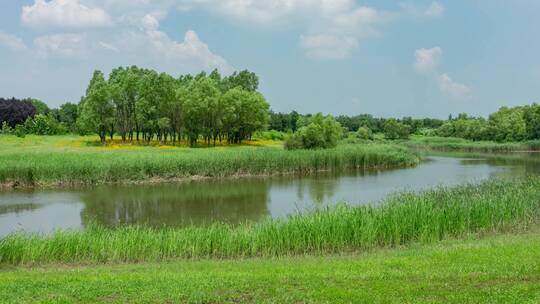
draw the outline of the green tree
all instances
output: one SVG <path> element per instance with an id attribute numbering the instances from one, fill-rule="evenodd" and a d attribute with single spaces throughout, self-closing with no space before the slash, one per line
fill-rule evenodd
<path id="1" fill-rule="evenodd" d="M 36 110 L 36 114 L 41 114 L 45 115 L 49 114 L 50 110 L 50 109 L 47 104 L 40 100 L 36 99 L 31 99 L 30 101 Z"/>
<path id="2" fill-rule="evenodd" d="M 342 125 L 338 122 L 331 115 L 324 117 L 320 112 L 311 118 L 311 122 L 306 126 L 299 129 L 285 141 L 285 148 L 289 150 L 298 149 L 332 148 L 336 146 L 342 134 Z"/>
<path id="3" fill-rule="evenodd" d="M 409 137 L 410 133 L 410 127 L 397 121 L 396 119 L 389 119 L 385 122 L 384 127 L 384 132 L 385 138 L 391 140 L 402 139 L 406 139 Z"/>
<path id="4" fill-rule="evenodd" d="M 96 132 L 99 136 L 102 144 L 106 144 L 106 135 L 109 128 L 113 125 L 115 116 L 115 109 L 111 99 L 109 86 L 101 71 L 95 71 L 86 92 L 86 96 L 82 104 L 81 118 L 84 125 L 88 128 Z"/>
<path id="5" fill-rule="evenodd" d="M 59 108 L 57 113 L 57 117 L 58 121 L 64 124 L 70 131 L 74 131 L 75 129 L 76 123 L 78 116 L 78 108 L 77 104 L 67 102 L 67 103 L 62 104 Z"/>
<path id="6" fill-rule="evenodd" d="M 365 127 L 360 127 L 356 132 L 357 139 L 358 138 L 364 140 L 371 140 L 373 139 L 373 135 L 371 130 L 369 128 Z"/>
<path id="7" fill-rule="evenodd" d="M 540 105 L 533 103 L 532 105 L 525 108 L 524 111 L 524 117 L 526 124 L 526 130 L 527 138 L 532 140 L 536 139 L 540 139 Z"/>
<path id="8" fill-rule="evenodd" d="M 502 107 L 497 112 L 493 113 L 489 116 L 489 131 L 492 135 L 494 140 L 501 142 L 508 141 L 519 141 L 524 140 L 527 136 L 527 128 L 523 108 L 521 107 L 510 108 L 506 107 Z"/>

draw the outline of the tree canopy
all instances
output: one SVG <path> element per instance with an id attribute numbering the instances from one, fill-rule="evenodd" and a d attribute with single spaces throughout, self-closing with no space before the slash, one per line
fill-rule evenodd
<path id="1" fill-rule="evenodd" d="M 203 72 L 196 75 L 185 75 L 175 78 L 167 74 L 133 66 L 126 68 L 120 67 L 111 71 L 108 81 L 100 71 L 95 72 L 81 105 L 80 120 L 82 125 L 99 134 L 104 143 L 106 134 L 119 133 L 123 142 L 137 140 L 151 141 L 154 137 L 161 142 L 175 141 L 185 138 L 193 146 L 200 137 L 208 144 L 226 140 L 231 143 L 239 143 L 250 138 L 254 132 L 266 128 L 269 119 L 268 112 L 269 106 L 263 95 L 258 92 L 258 78 L 254 73 L 247 71 L 236 72 L 229 76 L 223 78 L 216 69 L 208 75 Z"/>

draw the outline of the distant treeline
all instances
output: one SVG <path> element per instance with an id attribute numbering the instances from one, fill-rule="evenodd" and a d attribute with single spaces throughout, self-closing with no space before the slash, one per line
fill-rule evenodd
<path id="1" fill-rule="evenodd" d="M 387 118 L 376 118 L 369 114 L 358 114 L 360 115 L 348 116 L 342 115 L 335 117 L 336 121 L 340 123 L 347 131 L 353 132 L 357 132 L 360 127 L 365 127 L 375 133 L 383 133 L 385 129 L 385 126 L 389 120 L 394 120 L 405 125 L 409 126 L 410 132 L 417 133 L 423 129 L 435 129 L 441 126 L 446 121 L 439 119 L 426 118 L 418 119 L 414 119 L 410 117 L 405 117 L 401 119 Z M 270 129 L 285 132 L 291 131 L 294 132 L 299 128 L 307 125 L 315 114 L 310 114 L 302 115 L 295 111 L 288 113 L 282 113 L 270 112 Z"/>
<path id="2" fill-rule="evenodd" d="M 336 138 L 352 136 L 362 139 L 374 139 L 373 134 L 382 133 L 386 139 L 406 139 L 411 134 L 462 138 L 476 141 L 485 140 L 501 142 L 512 142 L 540 139 L 540 105 L 534 103 L 530 105 L 513 107 L 503 107 L 486 118 L 469 116 L 463 113 L 445 120 L 430 118 L 376 118 L 369 114 L 362 114 L 351 116 L 324 117 L 319 114 L 277 113 L 269 110 L 269 106 L 264 97 L 258 91 L 259 81 L 257 75 L 245 70 L 223 78 L 216 69 L 209 74 L 185 75 L 175 78 L 167 74 L 134 67 L 113 69 L 107 80 L 101 71 L 95 72 L 79 104 L 65 103 L 57 109 L 49 109 L 45 103 L 35 99 L 0 99 L 0 113 L 1 133 L 50 135 L 63 134 L 69 132 L 82 134 L 95 133 L 105 142 L 106 136 L 113 137 L 118 134 L 124 142 L 136 140 L 149 141 L 156 139 L 163 142 L 187 139 L 192 145 L 202 138 L 207 144 L 225 140 L 231 143 L 238 143 L 251 137 L 255 132 L 268 129 L 277 134 L 275 138 L 291 137 L 284 133 L 300 133 L 288 142 L 290 148 L 335 146 Z"/>
<path id="3" fill-rule="evenodd" d="M 458 137 L 476 141 L 483 140 L 490 140 L 500 142 L 510 142 L 540 139 L 540 105 L 533 103 L 532 105 L 512 107 L 502 107 L 496 112 L 489 115 L 488 119 L 480 117 L 471 117 L 466 114 L 461 114 L 456 118 L 449 118 L 437 131 L 437 135 L 445 137 Z"/>

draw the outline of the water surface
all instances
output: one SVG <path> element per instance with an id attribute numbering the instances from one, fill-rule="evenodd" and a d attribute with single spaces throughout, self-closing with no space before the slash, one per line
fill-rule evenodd
<path id="1" fill-rule="evenodd" d="M 525 161 L 529 156 L 494 157 L 452 157 L 430 155 L 418 167 L 402 169 L 366 171 L 350 171 L 338 173 L 324 173 L 302 177 L 291 176 L 213 180 L 155 185 L 102 186 L 90 188 L 65 190 L 0 192 L 0 237 L 19 230 L 34 232 L 48 232 L 61 228 L 83 228 L 93 221 L 110 227 L 129 224 L 143 224 L 158 227 L 166 226 L 203 225 L 215 222 L 239 223 L 249 221 L 258 221 L 270 217 L 282 217 L 299 212 L 308 212 L 315 209 L 345 202 L 352 205 L 376 203 L 392 193 L 404 190 L 420 190 L 439 185 L 452 185 L 468 182 L 477 182 L 490 178 L 504 176 L 517 176 L 538 172 L 538 166 Z"/>

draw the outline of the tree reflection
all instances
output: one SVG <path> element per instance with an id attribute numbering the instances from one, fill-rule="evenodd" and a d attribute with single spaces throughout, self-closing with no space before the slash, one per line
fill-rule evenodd
<path id="1" fill-rule="evenodd" d="M 269 182 L 264 180 L 240 180 L 235 180 L 204 182 L 194 182 L 171 185 L 122 186 L 110 187 L 102 187 L 83 193 L 82 200 L 85 205 L 81 213 L 83 224 L 87 225 L 91 220 L 107 226 L 114 226 L 124 224 L 143 224 L 157 227 L 169 226 L 203 225 L 218 222 L 235 224 L 248 221 L 257 221 L 269 215 L 267 204 L 269 200 Z"/>

